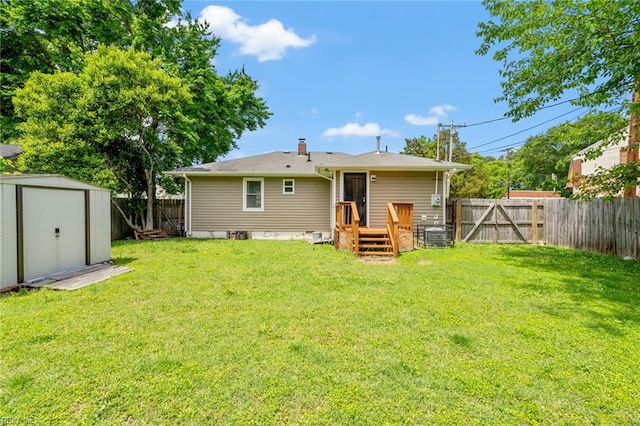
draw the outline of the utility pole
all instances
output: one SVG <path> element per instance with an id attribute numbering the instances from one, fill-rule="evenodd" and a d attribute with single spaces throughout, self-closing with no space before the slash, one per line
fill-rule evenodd
<path id="1" fill-rule="evenodd" d="M 441 130 L 442 126 L 441 123 L 438 123 L 437 128 L 437 139 L 436 156 L 436 160 L 439 161 L 440 159 L 440 140 Z"/>
<path id="2" fill-rule="evenodd" d="M 455 130 L 455 126 L 453 121 L 452 120 L 450 127 L 450 135 L 449 148 L 449 152 L 448 161 L 450 162 L 452 161 L 453 141 L 453 137 Z"/>
<path id="3" fill-rule="evenodd" d="M 507 172 L 507 177 L 506 181 L 507 189 L 507 199 L 510 199 L 510 153 L 512 149 L 513 148 L 507 148 L 506 151 Z"/>

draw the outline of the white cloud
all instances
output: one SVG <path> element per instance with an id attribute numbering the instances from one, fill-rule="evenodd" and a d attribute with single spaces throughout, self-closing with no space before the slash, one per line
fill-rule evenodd
<path id="1" fill-rule="evenodd" d="M 363 125 L 356 123 L 348 123 L 339 128 L 328 128 L 322 135 L 327 137 L 338 136 L 373 136 L 384 135 L 397 136 L 397 134 L 391 130 L 387 129 L 383 129 L 376 123 L 367 123 Z"/>
<path id="2" fill-rule="evenodd" d="M 307 47 L 316 42 L 315 34 L 305 39 L 297 35 L 292 28 L 285 29 L 280 21 L 273 19 L 258 25 L 249 25 L 248 20 L 238 15 L 230 7 L 210 5 L 203 9 L 200 14 L 200 18 L 208 23 L 213 34 L 225 40 L 240 44 L 240 50 L 242 54 L 256 56 L 259 62 L 281 59 L 288 48 L 300 48 Z"/>
<path id="3" fill-rule="evenodd" d="M 454 111 L 458 108 L 449 104 L 445 104 L 432 107 L 429 111 L 427 117 L 423 117 L 415 114 L 409 114 L 405 115 L 404 119 L 411 124 L 416 125 L 433 125 L 437 124 L 442 121 L 442 119 L 446 117 L 448 111 Z"/>

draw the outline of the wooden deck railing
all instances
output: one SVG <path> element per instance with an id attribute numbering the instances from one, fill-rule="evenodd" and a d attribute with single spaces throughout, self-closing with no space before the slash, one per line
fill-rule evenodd
<path id="1" fill-rule="evenodd" d="M 413 231 L 413 203 L 399 203 L 396 202 L 392 203 L 397 214 L 399 220 L 398 227 L 402 230 Z"/>
<path id="2" fill-rule="evenodd" d="M 395 208 L 394 203 L 387 203 L 387 230 L 392 247 L 394 257 L 398 257 L 398 253 L 399 237 L 398 233 L 399 227 L 399 218 Z"/>
<path id="3" fill-rule="evenodd" d="M 336 227 L 339 233 L 344 231 L 350 227 L 353 234 L 354 254 L 359 257 L 359 227 L 360 219 L 356 204 L 356 203 L 352 201 L 346 202 L 339 202 L 336 207 Z"/>
<path id="4" fill-rule="evenodd" d="M 400 231 L 408 231 L 413 232 L 413 203 L 397 203 L 393 202 L 387 204 L 387 219 L 386 227 L 392 247 L 393 255 L 397 257 L 400 245 Z M 353 237 L 353 251 L 356 256 L 360 255 L 359 241 L 360 239 L 360 219 L 356 204 L 355 202 L 350 201 L 346 202 L 338 202 L 336 206 L 336 228 L 337 234 L 335 238 L 338 240 L 341 233 L 350 230 Z"/>

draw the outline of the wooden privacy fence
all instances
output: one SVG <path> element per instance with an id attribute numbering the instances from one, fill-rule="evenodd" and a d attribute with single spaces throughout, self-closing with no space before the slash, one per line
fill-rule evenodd
<path id="1" fill-rule="evenodd" d="M 605 201 L 598 199 L 588 202 L 565 199 L 502 199 L 498 200 L 482 199 L 457 199 L 451 207 L 451 219 L 455 226 L 455 240 L 469 242 L 515 243 L 542 243 L 603 253 L 640 258 L 640 198 L 630 197 Z"/>
<path id="2" fill-rule="evenodd" d="M 184 200 L 178 199 L 161 199 L 155 201 L 154 208 L 154 228 L 165 231 L 170 236 L 182 236 L 184 228 Z M 111 204 L 111 240 L 116 240 L 130 238 L 134 235 L 133 230 L 128 226 L 118 210 Z"/>

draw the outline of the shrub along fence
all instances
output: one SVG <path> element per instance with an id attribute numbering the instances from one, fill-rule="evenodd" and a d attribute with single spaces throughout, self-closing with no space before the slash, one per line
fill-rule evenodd
<path id="1" fill-rule="evenodd" d="M 622 256 L 630 256 L 640 259 L 640 197 L 627 197 L 605 201 L 598 199 L 589 202 L 566 199 L 456 199 L 451 206 L 451 220 L 455 227 L 455 241 L 506 243 L 542 243 Z"/>

